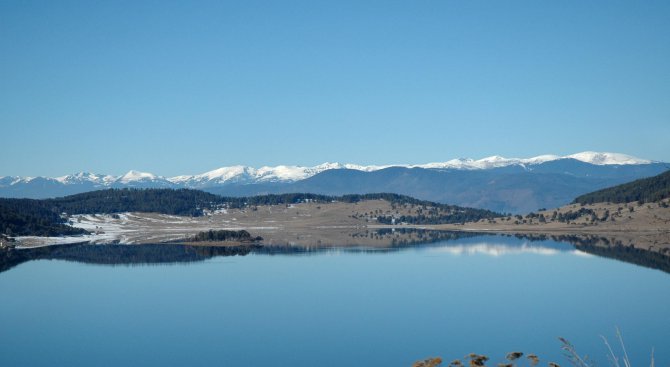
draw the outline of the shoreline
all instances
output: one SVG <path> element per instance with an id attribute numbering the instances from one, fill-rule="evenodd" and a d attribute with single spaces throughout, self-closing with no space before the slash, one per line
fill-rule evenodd
<path id="1" fill-rule="evenodd" d="M 342 237 L 358 233 L 373 233 L 380 230 L 390 230 L 392 234 L 396 231 L 408 230 L 449 232 L 475 234 L 479 233 L 484 234 L 561 237 L 568 236 L 574 237 L 611 239 L 615 243 L 661 252 L 670 251 L 670 230 L 660 229 L 629 230 L 608 228 L 604 229 L 576 227 L 544 228 L 540 226 L 533 228 L 524 227 L 518 228 L 503 227 L 499 228 L 490 225 L 484 226 L 477 223 L 461 225 L 446 224 L 430 225 L 379 225 L 357 226 L 323 226 L 308 228 L 295 228 L 290 231 L 281 230 L 263 234 L 269 238 L 259 241 L 186 241 L 173 239 L 162 241 L 125 242 L 121 240 L 112 240 L 96 239 L 94 235 L 86 235 L 82 237 L 71 236 L 67 237 L 18 237 L 11 247 L 18 249 L 27 249 L 62 245 L 83 244 L 116 245 L 161 244 L 175 244 L 189 246 L 212 247 L 273 246 L 280 246 L 288 243 L 277 239 L 297 234 L 301 239 L 316 239 L 316 241 L 305 243 L 294 242 L 289 244 L 296 246 L 339 246 L 346 247 L 353 244 L 351 240 L 342 240 L 340 245 L 337 240 L 324 242 L 319 241 L 319 234 L 326 234 L 335 231 Z"/>
<path id="2" fill-rule="evenodd" d="M 408 205 L 400 206 L 381 199 L 354 203 L 305 203 L 290 205 L 272 205 L 235 209 L 199 217 L 183 217 L 153 213 L 134 212 L 114 214 L 78 215 L 70 217 L 71 226 L 92 231 L 90 235 L 61 237 L 18 237 L 15 246 L 25 248 L 72 243 L 113 244 L 181 243 L 198 246 L 235 246 L 243 243 L 236 241 L 208 242 L 198 243 L 189 240 L 200 232 L 212 230 L 246 230 L 254 237 L 261 236 L 263 240 L 257 243 L 266 246 L 358 246 L 383 247 L 402 242 L 419 242 L 425 235 L 401 233 L 408 229 L 432 231 L 448 231 L 466 234 L 474 233 L 529 236 L 574 236 L 586 238 L 595 237 L 606 238 L 606 242 L 654 250 L 664 253 L 670 251 L 670 209 L 659 204 L 632 205 L 626 204 L 570 205 L 560 208 L 530 213 L 526 216 L 516 215 L 455 224 L 414 224 L 410 223 L 384 224 L 378 222 L 378 216 L 413 219 L 427 209 Z M 590 215 L 581 215 L 585 210 Z"/>

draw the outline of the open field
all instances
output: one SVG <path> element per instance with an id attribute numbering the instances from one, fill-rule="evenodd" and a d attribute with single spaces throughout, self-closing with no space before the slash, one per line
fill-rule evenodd
<path id="1" fill-rule="evenodd" d="M 646 203 L 641 205 L 636 203 L 620 204 L 601 203 L 584 205 L 572 204 L 560 208 L 540 211 L 521 217 L 514 216 L 460 225 L 441 225 L 429 226 L 433 229 L 446 230 L 464 230 L 503 233 L 532 234 L 543 234 L 560 236 L 569 235 L 596 236 L 607 238 L 612 242 L 624 245 L 633 245 L 638 248 L 665 251 L 670 250 L 670 214 L 669 201 L 665 200 L 658 203 Z M 562 221 L 557 220 L 561 215 L 565 218 L 576 218 Z M 544 223 L 539 217 L 544 216 Z"/>
<path id="2" fill-rule="evenodd" d="M 133 244 L 186 240 L 201 231 L 225 229 L 234 230 L 246 229 L 254 236 L 263 236 L 265 245 L 283 245 L 287 244 L 306 245 L 373 245 L 378 242 L 364 235 L 368 225 L 375 223 L 376 215 L 397 213 L 409 215 L 411 208 L 394 208 L 389 202 L 382 200 L 371 200 L 358 203 L 306 203 L 291 205 L 271 205 L 240 209 L 233 209 L 210 212 L 201 217 L 188 217 L 151 213 L 126 213 L 115 215 L 77 215 L 70 218 L 72 225 L 95 233 L 89 236 L 56 238 L 24 237 L 19 239 L 24 247 L 31 247 L 54 243 L 59 243 L 85 240 L 94 243 L 110 243 L 114 242 Z"/>
<path id="3" fill-rule="evenodd" d="M 20 238 L 21 246 L 32 247 L 55 243 L 68 243 L 88 240 L 93 243 L 126 243 L 131 244 L 185 241 L 199 232 L 212 229 L 247 230 L 254 236 L 262 236 L 264 245 L 339 246 L 388 246 L 394 243 L 418 241 L 422 238 L 414 233 L 400 233 L 384 231 L 390 229 L 417 228 L 431 230 L 565 236 L 570 235 L 604 237 L 613 243 L 664 252 L 670 250 L 670 209 L 667 202 L 642 204 L 616 204 L 570 205 L 554 210 L 545 210 L 525 216 L 513 216 L 460 224 L 414 225 L 399 222 L 394 225 L 381 224 L 375 219 L 379 216 L 410 216 L 428 212 L 432 209 L 415 205 L 395 205 L 383 200 L 369 200 L 356 203 L 305 203 L 290 205 L 271 205 L 209 212 L 203 217 L 186 217 L 152 213 L 126 213 L 115 215 L 78 215 L 70 217 L 71 225 L 89 230 L 94 234 L 82 237 L 49 238 L 29 237 Z"/>

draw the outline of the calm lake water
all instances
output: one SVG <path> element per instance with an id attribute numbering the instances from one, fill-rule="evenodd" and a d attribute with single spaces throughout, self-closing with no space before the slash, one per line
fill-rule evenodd
<path id="1" fill-rule="evenodd" d="M 529 241 L 512 237 L 482 236 L 386 250 L 331 250 L 300 252 L 253 250 L 243 256 L 226 256 L 218 250 L 197 249 L 174 246 L 158 251 L 155 247 L 88 246 L 94 250 L 73 248 L 66 254 L 48 254 L 49 249 L 5 267 L 0 277 L 0 366 L 410 366 L 415 360 L 438 355 L 449 361 L 475 351 L 490 356 L 489 366 L 497 365 L 508 351 L 520 351 L 539 354 L 542 367 L 549 361 L 570 365 L 561 355 L 559 336 L 569 339 L 580 353 L 587 354 L 601 366 L 609 365 L 600 333 L 614 342 L 616 325 L 622 330 L 630 358 L 636 366 L 648 366 L 651 347 L 656 347 L 656 366 L 670 365 L 670 273 L 576 251 L 571 244 L 552 241 Z"/>

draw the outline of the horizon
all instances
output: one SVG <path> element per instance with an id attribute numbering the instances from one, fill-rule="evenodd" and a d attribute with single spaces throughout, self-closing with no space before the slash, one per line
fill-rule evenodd
<path id="1" fill-rule="evenodd" d="M 309 166 L 335 161 L 369 165 L 440 161 L 445 157 L 529 157 L 547 153 L 566 155 L 587 150 L 624 153 L 657 161 L 670 161 L 667 138 L 670 134 L 670 87 L 666 73 L 670 60 L 670 2 L 584 2 L 545 3 L 431 2 L 424 3 L 344 2 L 319 4 L 303 1 L 278 4 L 251 1 L 239 4 L 207 1 L 197 4 L 145 2 L 111 3 L 22 1 L 0 3 L 0 46 L 5 51 L 0 59 L 0 123 L 3 127 L 3 152 L 0 156 L 0 173 L 21 176 L 53 176 L 82 171 L 120 173 L 132 168 L 168 176 L 239 164 L 257 167 L 290 164 Z"/>
<path id="2" fill-rule="evenodd" d="M 471 163 L 489 163 L 499 159 L 508 163 L 501 163 L 500 167 L 517 164 L 537 164 L 560 159 L 572 159 L 596 165 L 617 165 L 669 163 L 664 161 L 649 159 L 618 152 L 606 152 L 584 151 L 566 155 L 544 154 L 528 157 L 505 157 L 498 155 L 494 155 L 480 158 L 462 157 L 418 163 L 363 164 L 352 162 L 324 162 L 312 166 L 308 166 L 286 163 L 273 166 L 268 165 L 254 166 L 239 164 L 215 167 L 199 173 L 182 173 L 175 175 L 165 175 L 149 170 L 140 170 L 132 167 L 120 173 L 114 173 L 86 170 L 82 170 L 53 176 L 41 175 L 28 175 L 24 176 L 14 175 L 0 175 L 0 178 L 10 177 L 31 178 L 40 177 L 58 179 L 81 174 L 90 174 L 119 179 L 127 175 L 138 174 L 147 174 L 170 180 L 175 178 L 197 176 L 202 175 L 224 169 L 245 168 L 256 170 L 275 169 L 284 167 L 294 169 L 305 169 L 339 165 L 340 166 L 326 169 L 338 169 L 343 168 L 356 170 L 361 169 L 371 171 L 394 167 L 421 168 L 443 168 L 472 170 L 494 168 L 494 166 L 484 167 L 471 166 L 465 167 L 431 167 L 431 165 L 462 162 Z M 592 155 L 626 160 L 639 161 L 632 163 L 596 163 L 588 162 Z"/>

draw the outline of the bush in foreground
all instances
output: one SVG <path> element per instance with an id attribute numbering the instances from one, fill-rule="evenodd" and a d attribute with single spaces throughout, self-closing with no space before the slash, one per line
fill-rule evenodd
<path id="1" fill-rule="evenodd" d="M 623 337 L 618 327 L 616 333 L 621 355 L 619 356 L 606 337 L 601 335 L 601 337 L 608 350 L 607 357 L 612 367 L 633 367 L 628 357 Z M 561 349 L 568 362 L 574 367 L 596 367 L 595 362 L 591 360 L 586 356 L 581 356 L 576 349 L 567 339 L 558 337 L 561 344 Z M 540 358 L 534 354 L 528 354 L 523 358 L 524 352 L 512 352 L 505 355 L 506 362 L 497 364 L 497 367 L 516 367 L 523 364 L 532 367 L 537 366 L 540 362 Z M 472 353 L 465 357 L 464 360 L 470 367 L 486 367 L 486 363 L 489 359 L 488 356 Z M 442 358 L 436 357 L 415 362 L 411 367 L 437 367 L 442 365 Z M 449 363 L 448 367 L 464 367 L 464 362 L 458 359 Z M 654 351 L 652 348 L 650 367 L 655 367 L 654 356 Z M 556 362 L 548 362 L 547 367 L 561 367 Z M 521 362 L 524 358 L 527 362 L 525 364 Z"/>

